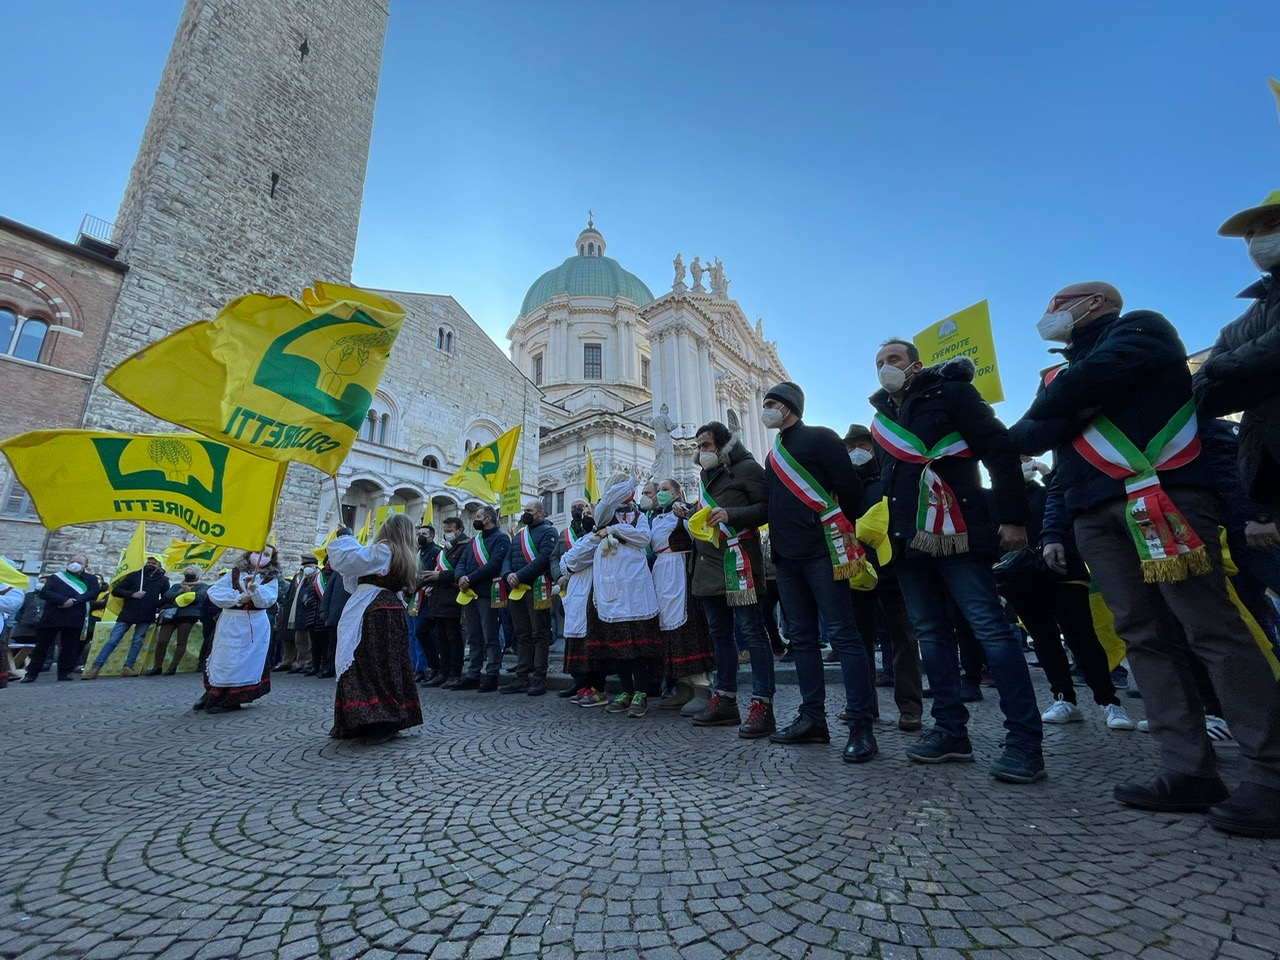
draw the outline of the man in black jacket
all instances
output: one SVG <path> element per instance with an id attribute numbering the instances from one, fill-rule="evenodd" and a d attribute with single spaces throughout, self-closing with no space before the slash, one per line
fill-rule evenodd
<path id="1" fill-rule="evenodd" d="M 322 678 L 333 678 L 335 674 L 336 633 L 338 623 L 350 595 L 340 574 L 329 565 L 326 556 L 326 570 L 330 571 L 327 576 L 326 587 L 321 602 L 321 615 L 327 640 L 322 656 L 318 661 L 320 669 L 317 675 Z"/>
<path id="2" fill-rule="evenodd" d="M 914 344 L 891 339 L 877 352 L 876 365 L 882 389 L 870 398 L 877 412 L 872 430 L 881 452 L 882 480 L 887 494 L 899 581 L 910 611 L 933 695 L 934 729 L 906 751 L 911 759 L 927 763 L 973 760 L 973 751 L 967 732 L 968 711 L 961 701 L 955 630 L 948 616 L 948 598 L 954 601 L 981 644 L 998 689 L 1007 732 L 1004 753 L 989 769 L 994 778 L 1024 784 L 1045 776 L 1042 748 L 1043 729 L 1025 657 L 1002 607 L 990 565 L 1003 553 L 1026 546 L 1027 505 L 1019 456 L 1007 431 L 973 385 L 974 364 L 964 356 L 924 369 Z M 979 476 L 979 459 L 992 478 L 997 517 L 991 517 Z"/>
<path id="3" fill-rule="evenodd" d="M 1056 432 L 1057 478 L 1082 556 L 1095 577 L 1128 652 L 1161 753 L 1161 767 L 1152 782 L 1117 785 L 1116 800 L 1137 808 L 1176 812 L 1210 809 L 1210 824 L 1226 831 L 1258 836 L 1280 836 L 1280 695 L 1265 661 L 1227 593 L 1219 544 L 1219 502 L 1199 439 L 1184 346 L 1172 324 L 1156 312 L 1136 311 L 1121 315 L 1122 297 L 1110 283 L 1092 282 L 1068 286 L 1053 297 L 1039 325 L 1043 338 L 1066 342 L 1067 366 L 1051 371 L 1014 434 L 1025 453 L 1034 454 Z M 1245 760 L 1244 782 L 1229 801 L 1206 734 L 1204 710 L 1180 642 L 1166 625 L 1169 618 L 1180 622 L 1192 652 L 1207 666 Z"/>
<path id="4" fill-rule="evenodd" d="M 500 528 L 497 510 L 487 505 L 479 508 L 473 522 L 476 532 L 469 550 L 464 553 L 456 581 L 459 589 L 473 591 L 477 597 L 468 605 L 467 638 L 470 647 L 466 675 L 454 689 L 475 689 L 483 693 L 497 691 L 502 652 L 499 630 L 499 608 L 493 605 L 495 594 L 505 598 L 505 588 L 501 581 L 501 572 L 511 547 L 510 537 Z"/>
<path id="5" fill-rule="evenodd" d="M 82 674 L 85 680 L 95 679 L 125 635 L 130 625 L 134 628 L 128 653 L 120 673 L 121 677 L 136 677 L 142 672 L 133 667 L 141 651 L 147 632 L 154 623 L 161 600 L 170 583 L 163 570 L 163 564 L 159 557 L 151 556 L 146 559 L 143 569 L 124 575 L 112 588 L 112 595 L 123 599 L 123 605 L 106 643 L 95 659 L 92 666 Z"/>
<path id="6" fill-rule="evenodd" d="M 37 641 L 28 661 L 22 683 L 34 682 L 43 668 L 49 651 L 55 642 L 59 643 L 57 680 L 74 680 L 73 672 L 79 658 L 81 639 L 89 604 L 95 600 L 100 590 L 100 582 L 97 577 L 86 572 L 87 558 L 82 553 L 71 557 L 64 571 L 48 576 L 40 591 L 44 606 L 37 632 Z"/>
<path id="7" fill-rule="evenodd" d="M 803 424 L 804 392 L 794 383 L 782 382 L 766 393 L 761 419 L 766 428 L 780 431 L 767 460 L 768 520 L 779 595 L 787 617 L 802 703 L 797 720 L 769 738 L 776 743 L 829 743 L 825 711 L 825 682 L 819 640 L 819 618 L 839 659 L 845 690 L 849 738 L 843 754 L 846 762 L 863 763 L 879 752 L 872 730 L 875 695 L 866 650 L 858 634 L 848 580 L 858 569 L 856 554 L 851 555 L 852 520 L 843 512 L 857 510 L 863 491 L 839 435 L 829 428 Z"/>
<path id="8" fill-rule="evenodd" d="M 436 569 L 436 563 L 441 547 L 435 543 L 436 530 L 433 524 L 422 524 L 417 529 L 417 566 L 419 585 L 411 607 L 415 612 L 411 614 L 414 627 L 414 634 L 428 670 L 418 672 L 416 679 L 423 683 L 427 683 L 435 679 L 440 670 L 440 653 L 434 631 L 434 621 L 429 612 L 429 600 L 430 586 L 424 575 Z"/>
<path id="9" fill-rule="evenodd" d="M 558 538 L 557 530 L 545 517 L 542 501 L 534 499 L 526 503 L 520 521 L 522 528 L 507 555 L 501 572 L 510 591 L 525 586 L 527 591 L 518 599 L 511 599 L 508 606 L 516 639 L 517 651 L 516 677 L 498 690 L 505 694 L 525 693 L 529 696 L 545 695 L 551 634 L 550 611 L 552 596 L 551 566 Z"/>

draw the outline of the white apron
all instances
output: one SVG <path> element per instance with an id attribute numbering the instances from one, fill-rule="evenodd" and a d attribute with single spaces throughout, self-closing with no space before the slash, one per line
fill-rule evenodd
<path id="1" fill-rule="evenodd" d="M 258 587 L 254 610 L 246 610 L 238 608 L 239 592 L 232 586 L 232 574 L 229 572 L 208 588 L 208 598 L 222 609 L 206 668 L 209 685 L 220 688 L 253 685 L 262 680 L 272 634 L 270 619 L 266 610 L 277 601 L 279 578 Z"/>
<path id="2" fill-rule="evenodd" d="M 616 546 L 603 541 L 598 545 L 593 571 L 594 603 L 600 619 L 605 623 L 645 620 L 657 616 L 658 604 L 649 570 L 645 547 L 649 542 L 650 534 L 648 522 L 644 515 L 640 514 L 633 525 L 619 524 L 607 528 L 618 542 Z"/>
<path id="3" fill-rule="evenodd" d="M 385 574 L 390 570 L 391 548 L 384 542 L 361 546 L 354 536 L 337 537 L 328 545 L 327 554 L 331 567 L 342 576 L 344 584 L 357 582 L 359 577 Z M 362 636 L 363 617 L 366 610 L 383 588 L 375 584 L 358 584 L 351 593 L 340 617 L 335 648 L 335 672 L 338 680 L 351 667 Z"/>
<path id="4" fill-rule="evenodd" d="M 593 578 L 593 565 L 598 542 L 591 534 L 583 535 L 562 557 L 561 565 L 569 574 L 569 582 L 562 600 L 564 611 L 564 636 L 583 639 L 587 633 L 587 610 Z"/>
<path id="5" fill-rule="evenodd" d="M 687 622 L 687 592 L 686 553 L 672 552 L 669 548 L 670 535 L 684 522 L 671 513 L 657 515 L 651 522 L 652 548 L 655 554 L 652 576 L 659 609 L 659 626 L 662 631 L 676 630 Z"/>

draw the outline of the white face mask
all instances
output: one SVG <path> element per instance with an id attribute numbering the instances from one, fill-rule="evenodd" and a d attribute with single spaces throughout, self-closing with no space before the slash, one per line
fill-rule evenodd
<path id="1" fill-rule="evenodd" d="M 1034 462 L 1022 463 L 1022 472 L 1025 480 L 1030 481 L 1035 478 L 1037 472 Z"/>
<path id="2" fill-rule="evenodd" d="M 641 495 L 638 501 L 639 506 L 642 511 L 647 511 L 652 509 L 654 505 L 654 501 L 648 495 Z"/>
<path id="3" fill-rule="evenodd" d="M 457 533 L 446 532 L 444 535 L 444 539 L 449 543 L 453 543 L 457 538 Z"/>
<path id="4" fill-rule="evenodd" d="M 1037 329 L 1040 336 L 1044 341 L 1053 342 L 1070 343 L 1073 329 L 1078 320 L 1073 315 L 1070 308 L 1062 310 L 1044 313 L 1037 323 Z M 1091 298 L 1087 296 L 1081 298 L 1070 306 L 1075 307 Z"/>
<path id="5" fill-rule="evenodd" d="M 305 575 L 310 575 L 315 573 L 317 568 L 313 565 L 307 565 L 302 568 Z"/>
<path id="6" fill-rule="evenodd" d="M 702 469 L 711 470 L 715 468 L 719 463 L 719 456 L 717 452 L 703 451 L 699 451 L 697 455 L 697 460 L 698 464 Z"/>
<path id="7" fill-rule="evenodd" d="M 897 393 L 901 391 L 909 378 L 905 371 L 893 365 L 886 363 L 877 371 L 879 381 L 884 389 L 891 394 Z"/>
<path id="8" fill-rule="evenodd" d="M 869 462 L 873 459 L 874 455 L 871 451 L 857 447 L 849 452 L 849 458 L 854 466 L 860 466 Z"/>
<path id="9" fill-rule="evenodd" d="M 1280 262 L 1280 233 L 1271 234 L 1252 237 L 1247 241 L 1249 256 L 1257 268 L 1263 272 L 1271 272 Z"/>
<path id="10" fill-rule="evenodd" d="M 779 408 L 763 408 L 761 415 L 761 421 L 767 429 L 777 429 L 785 418 L 783 410 Z"/>
<path id="11" fill-rule="evenodd" d="M 257 552 L 250 553 L 248 558 L 251 565 L 255 567 L 259 566 L 261 564 L 262 558 L 261 554 Z"/>
<path id="12" fill-rule="evenodd" d="M 84 566 L 78 562 L 73 562 L 68 564 L 67 569 L 69 573 L 78 573 L 84 570 Z"/>

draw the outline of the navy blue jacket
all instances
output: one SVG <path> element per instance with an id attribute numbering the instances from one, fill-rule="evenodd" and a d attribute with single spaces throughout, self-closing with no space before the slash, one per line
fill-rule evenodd
<path id="1" fill-rule="evenodd" d="M 112 591 L 114 596 L 122 598 L 124 602 L 117 622 L 134 625 L 153 622 L 164 594 L 170 588 L 170 582 L 162 570 L 157 570 L 148 576 L 144 568 L 128 574 L 118 581 Z M 145 593 L 144 597 L 136 598 L 131 595 L 139 590 Z"/>
<path id="2" fill-rule="evenodd" d="M 511 538 L 497 526 L 494 530 L 483 533 L 483 541 L 489 552 L 488 561 L 481 566 L 476 558 L 473 544 L 463 555 L 463 561 L 457 569 L 457 580 L 467 576 L 470 582 L 471 589 L 478 594 L 487 589 L 501 574 L 511 548 Z"/>
<path id="3" fill-rule="evenodd" d="M 532 585 L 539 577 L 549 573 L 557 545 L 559 531 L 546 519 L 529 528 L 537 554 L 532 562 L 526 564 L 523 551 L 518 543 L 512 543 L 502 567 L 501 576 L 505 578 L 514 572 L 522 583 Z"/>
<path id="4" fill-rule="evenodd" d="M 856 521 L 864 487 L 854 471 L 841 437 L 828 427 L 810 426 L 800 421 L 781 431 L 781 440 L 786 449 L 837 502 L 850 523 Z M 774 472 L 772 460 L 767 458 L 765 471 L 768 490 L 768 516 L 771 551 L 774 559 L 811 560 L 830 556 L 824 529 L 817 512 L 799 500 Z"/>
<path id="5" fill-rule="evenodd" d="M 82 594 L 56 574 L 48 576 L 39 593 L 44 601 L 44 607 L 40 622 L 42 628 L 54 628 L 73 627 L 79 629 L 84 627 L 89 604 L 96 599 L 101 589 L 100 582 L 96 576 L 83 572 L 74 576 L 86 585 L 86 591 Z M 71 607 L 63 608 L 62 603 L 69 599 L 76 600 Z"/>

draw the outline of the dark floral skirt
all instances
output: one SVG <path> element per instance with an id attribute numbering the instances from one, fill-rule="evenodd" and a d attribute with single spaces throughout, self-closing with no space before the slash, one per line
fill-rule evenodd
<path id="1" fill-rule="evenodd" d="M 712 671 L 715 665 L 713 646 L 700 600 L 689 591 L 686 595 L 688 614 L 685 624 L 674 630 L 660 632 L 663 645 L 663 676 L 669 678 L 682 678 Z"/>
<path id="2" fill-rule="evenodd" d="M 208 679 L 207 666 L 203 675 L 206 692 L 204 699 L 204 707 L 235 707 L 252 702 L 268 694 L 271 688 L 270 677 L 270 656 L 264 658 L 263 676 L 255 683 L 231 687 L 217 687 L 212 685 Z"/>
<path id="3" fill-rule="evenodd" d="M 617 662 L 647 659 L 661 660 L 663 653 L 663 644 L 657 616 L 641 620 L 618 621 L 610 623 L 603 621 L 599 618 L 593 599 L 588 601 L 587 614 L 587 638 L 585 642 L 585 654 L 586 672 L 611 671 Z"/>
<path id="4" fill-rule="evenodd" d="M 353 663 L 338 680 L 334 709 L 334 724 L 329 736 L 340 739 L 376 736 L 423 724 L 423 719 L 409 653 L 409 635 L 404 606 L 393 593 L 385 590 L 374 599 L 363 615 L 361 640 L 355 651 Z"/>

